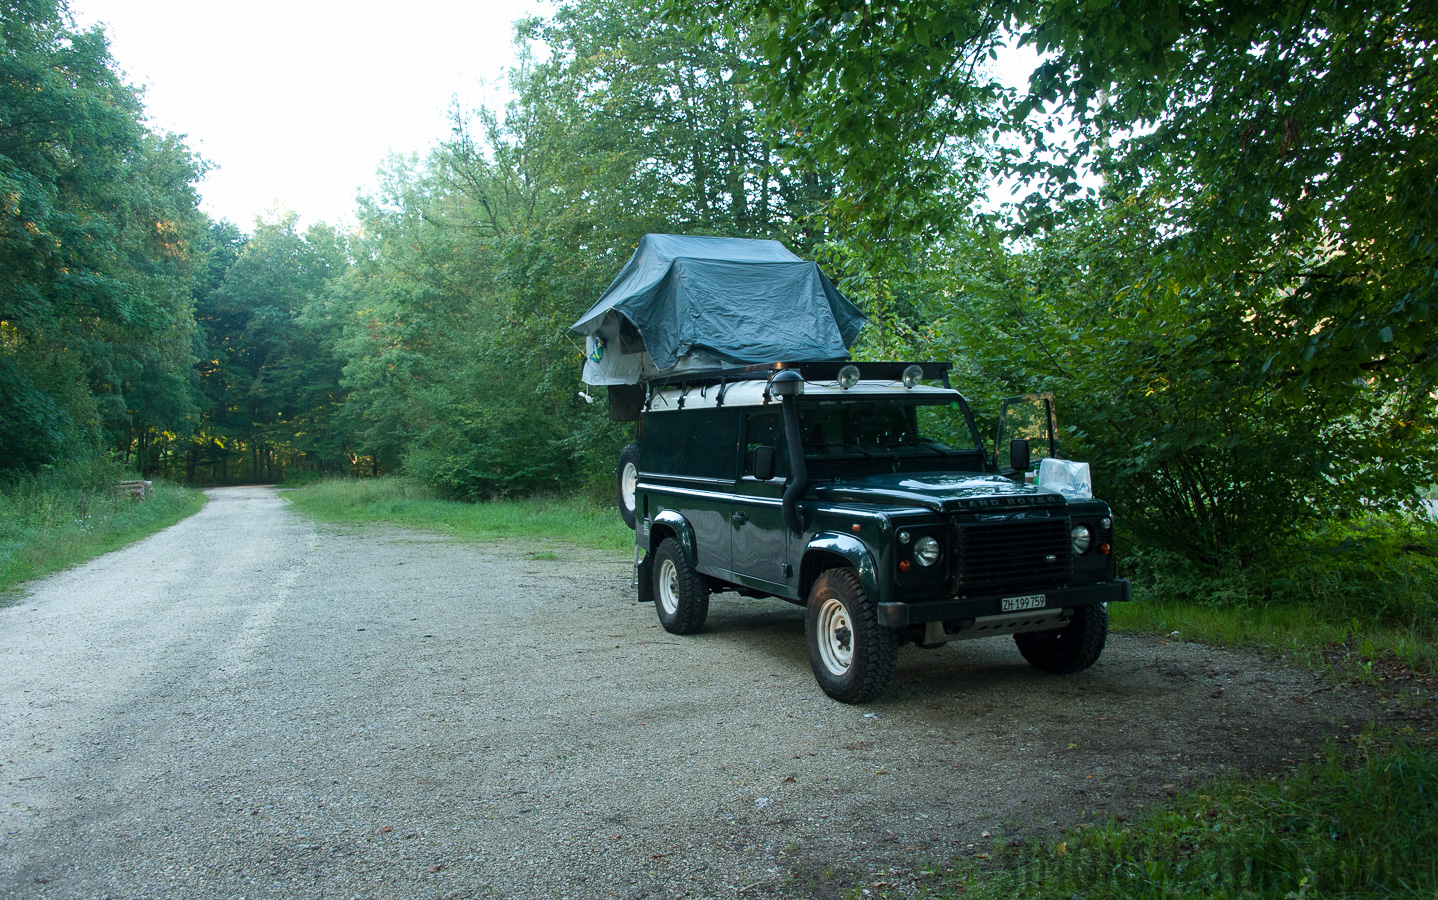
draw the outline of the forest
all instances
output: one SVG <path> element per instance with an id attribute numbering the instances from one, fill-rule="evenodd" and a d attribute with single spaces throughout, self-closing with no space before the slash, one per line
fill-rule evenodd
<path id="1" fill-rule="evenodd" d="M 774 238 L 821 265 L 870 318 L 859 358 L 952 360 L 958 387 L 985 413 L 1003 396 L 1048 389 L 1058 396 L 1065 456 L 1091 461 L 1099 489 L 1125 524 L 1131 574 L 1197 585 L 1203 596 L 1265 599 L 1332 589 L 1333 566 L 1372 587 L 1403 578 L 1434 600 L 1433 554 L 1406 513 L 1438 483 L 1438 16 L 1428 0 L 1160 2 L 745 0 L 719 8 L 689 0 L 572 0 L 515 28 L 522 50 L 504 109 L 453 109 L 452 130 L 428 155 L 381 161 L 381 188 L 358 203 L 354 227 L 300 226 L 294 214 L 238 225 L 201 213 L 197 190 L 207 164 L 179 138 L 146 126 L 142 95 L 121 76 L 102 31 L 77 29 L 63 0 L 0 0 L 0 477 L 8 486 L 104 463 L 191 484 L 273 482 L 305 475 L 404 475 L 453 500 L 612 493 L 614 458 L 629 436 L 579 380 L 582 344 L 566 329 L 600 294 L 647 231 Z M 1010 44 L 1035 47 L 1041 62 L 1021 89 L 1004 85 L 992 64 Z"/>

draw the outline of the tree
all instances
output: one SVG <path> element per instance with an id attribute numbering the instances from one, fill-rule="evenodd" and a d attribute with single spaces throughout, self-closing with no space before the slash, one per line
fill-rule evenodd
<path id="1" fill-rule="evenodd" d="M 807 151 L 843 163 L 841 190 L 830 211 L 838 233 L 919 251 L 875 256 L 872 293 L 905 299 L 880 324 L 913 347 L 948 349 L 974 373 L 1011 389 L 1041 385 L 1065 389 L 1086 447 L 1115 482 L 1126 515 L 1145 520 L 1152 539 L 1211 563 L 1250 557 L 1312 519 L 1406 499 L 1435 477 L 1435 215 L 1438 211 L 1433 70 L 1438 26 L 1432 3 L 1340 3 L 1309 7 L 1278 3 L 990 2 L 953 10 L 927 0 L 877 4 L 822 0 L 793 4 L 754 0 L 743 6 L 765 49 L 753 88 L 788 122 L 807 125 Z M 990 174 L 1016 177 L 1031 188 L 1005 232 L 985 225 L 968 195 L 907 189 L 915 160 L 963 169 L 964 157 L 941 154 L 993 126 L 1000 149 L 983 162 Z M 1010 31 L 1048 55 L 1023 95 L 1004 96 L 976 65 Z M 1102 179 L 1097 193 L 1084 187 L 1085 172 Z"/>
<path id="2" fill-rule="evenodd" d="M 0 470 L 28 470 L 97 452 L 105 443 L 129 449 L 137 436 L 184 428 L 195 407 L 189 378 L 192 327 L 190 304 L 204 226 L 193 187 L 205 168 L 177 138 L 147 131 L 138 94 L 120 79 L 101 30 L 76 31 L 63 4 L 52 0 L 8 0 L 0 4 L 0 385 Z"/>

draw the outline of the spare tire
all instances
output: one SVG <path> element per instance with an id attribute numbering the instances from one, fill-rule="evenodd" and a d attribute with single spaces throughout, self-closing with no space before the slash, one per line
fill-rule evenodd
<path id="1" fill-rule="evenodd" d="M 617 504 L 621 516 L 626 525 L 632 529 L 636 527 L 635 496 L 641 449 L 641 444 L 633 441 L 621 451 L 616 472 L 617 492 Z"/>

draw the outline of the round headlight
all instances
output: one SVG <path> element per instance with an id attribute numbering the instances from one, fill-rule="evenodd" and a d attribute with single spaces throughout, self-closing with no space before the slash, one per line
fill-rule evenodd
<path id="1" fill-rule="evenodd" d="M 906 389 L 910 389 L 922 383 L 923 375 L 923 369 L 918 365 L 910 365 L 903 370 L 902 377 L 902 384 Z"/>
<path id="2" fill-rule="evenodd" d="M 1072 528 L 1071 533 L 1071 544 L 1074 555 L 1081 555 L 1089 550 L 1093 537 L 1092 532 L 1088 526 L 1084 525 L 1077 525 Z"/>
<path id="3" fill-rule="evenodd" d="M 843 390 L 848 390 L 858 383 L 860 379 L 860 372 L 857 366 L 850 364 L 843 367 L 839 370 L 837 378 L 839 387 Z"/>
<path id="4" fill-rule="evenodd" d="M 914 557 L 919 564 L 926 567 L 931 566 L 939 560 L 942 551 L 938 542 L 933 536 L 922 536 L 914 544 Z"/>

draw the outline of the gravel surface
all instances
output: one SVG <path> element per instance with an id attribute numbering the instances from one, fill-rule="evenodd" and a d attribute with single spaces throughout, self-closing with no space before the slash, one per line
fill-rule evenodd
<path id="1" fill-rule="evenodd" d="M 952 856 L 985 853 L 1000 835 L 1038 834 L 1106 814 L 1129 814 L 1197 778 L 1306 758 L 1325 737 L 1366 717 L 1362 698 L 1266 660 L 1196 644 L 1117 634 L 1096 667 L 1077 676 L 1051 677 L 1028 668 L 1008 639 L 902 650 L 896 684 L 883 701 L 859 708 L 836 704 L 817 690 L 804 652 L 802 609 L 780 602 L 716 597 L 706 631 L 683 639 L 661 631 L 652 608 L 632 602 L 627 561 L 563 545 L 474 545 L 394 528 L 313 526 L 266 488 L 216 489 L 201 513 L 136 545 L 39 582 L 0 613 L 0 896 L 93 898 L 834 897 L 856 884 L 905 884 Z"/>

